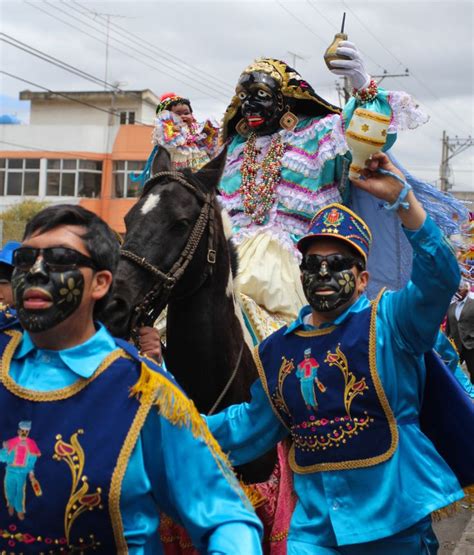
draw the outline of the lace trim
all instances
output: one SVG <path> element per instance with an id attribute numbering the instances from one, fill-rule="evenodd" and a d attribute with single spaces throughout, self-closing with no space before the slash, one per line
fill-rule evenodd
<path id="1" fill-rule="evenodd" d="M 414 129 L 426 123 L 431 118 L 420 106 L 414 99 L 412 96 L 402 91 L 390 91 L 388 97 L 389 104 L 392 109 L 392 119 L 388 128 L 388 133 L 394 133 L 399 130 Z"/>

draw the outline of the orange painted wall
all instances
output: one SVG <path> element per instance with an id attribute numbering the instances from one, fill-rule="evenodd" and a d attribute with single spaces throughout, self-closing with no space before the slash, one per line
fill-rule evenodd
<path id="1" fill-rule="evenodd" d="M 0 151 L 0 158 L 31 158 L 35 159 L 42 158 L 57 159 L 78 158 L 103 161 L 103 168 L 100 198 L 80 198 L 79 204 L 95 213 L 105 220 L 112 228 L 121 233 L 125 232 L 124 216 L 137 200 L 132 198 L 112 198 L 112 164 L 114 160 L 146 161 L 152 149 L 151 137 L 153 126 L 135 125 L 120 125 L 111 153 L 94 153 L 78 151 L 57 152 L 53 151 Z"/>

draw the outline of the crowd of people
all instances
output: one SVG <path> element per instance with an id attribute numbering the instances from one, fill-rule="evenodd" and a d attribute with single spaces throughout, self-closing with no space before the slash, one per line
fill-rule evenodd
<path id="1" fill-rule="evenodd" d="M 79 206 L 59 205 L 45 208 L 28 223 L 21 243 L 8 243 L 0 254 L 0 292 L 2 304 L 0 339 L 1 464 L 4 468 L 5 500 L 0 503 L 0 551 L 11 553 L 105 553 L 160 554 L 163 549 L 158 531 L 161 511 L 185 527 L 198 552 L 233 555 L 262 554 L 262 526 L 232 467 L 252 461 L 280 442 L 287 442 L 296 501 L 285 549 L 289 555 L 417 555 L 437 553 L 438 543 L 431 526 L 431 513 L 460 500 L 474 480 L 472 383 L 460 363 L 465 363 L 472 381 L 474 364 L 474 310 L 469 286 L 461 286 L 459 265 L 451 245 L 398 166 L 383 152 L 374 153 L 359 178 L 347 178 L 351 159 L 344 136 L 357 107 L 391 118 L 383 150 L 394 144 L 397 130 L 424 122 L 424 115 L 406 93 L 383 91 L 366 73 L 361 55 L 351 42 L 342 42 L 338 52 L 346 58 L 332 63 L 336 73 L 348 76 L 354 88 L 352 100 L 342 110 L 322 99 L 294 69 L 274 58 L 259 59 L 243 71 L 223 120 L 220 148 L 227 148 L 226 166 L 219 186 L 221 206 L 227 211 L 239 259 L 240 304 L 255 344 L 255 360 L 259 374 L 248 401 L 207 417 L 199 413 L 162 362 L 156 330 L 142 329 L 140 349 L 111 335 L 101 321 L 121 255 L 116 234 L 98 216 Z M 218 152 L 218 129 L 212 122 L 197 123 L 189 100 L 169 92 L 160 99 L 153 138 L 155 149 L 168 148 L 176 171 L 201 169 Z M 412 254 L 408 280 L 399 290 L 381 290 L 375 298 L 367 294 L 373 278 L 379 283 L 387 269 L 383 255 L 400 247 L 386 230 L 396 221 Z M 452 345 L 439 329 L 445 316 Z"/>

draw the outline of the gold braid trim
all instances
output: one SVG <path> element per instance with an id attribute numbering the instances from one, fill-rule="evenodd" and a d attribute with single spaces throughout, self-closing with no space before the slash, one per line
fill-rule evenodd
<path id="1" fill-rule="evenodd" d="M 216 440 L 211 433 L 206 423 L 197 410 L 193 402 L 175 385 L 163 375 L 150 369 L 146 364 L 142 362 L 140 378 L 136 384 L 131 388 L 130 395 L 139 399 L 142 404 L 150 404 L 156 406 L 163 417 L 170 423 L 179 427 L 185 427 L 189 429 L 194 437 L 201 439 L 205 442 L 220 471 L 242 500 L 247 507 L 253 502 L 261 504 L 261 496 L 247 488 L 245 493 L 240 486 L 228 458 L 224 453 Z M 248 491 L 250 497 L 245 496 Z"/>
<path id="2" fill-rule="evenodd" d="M 123 358 L 130 359 L 129 355 L 119 348 L 111 352 L 103 361 L 90 378 L 78 380 L 71 385 L 63 388 L 49 391 L 36 391 L 25 388 L 17 384 L 9 375 L 10 366 L 13 355 L 22 338 L 22 332 L 15 330 L 8 330 L 3 333 L 12 337 L 11 341 L 6 346 L 0 362 L 0 381 L 5 387 L 9 391 L 18 397 L 32 401 L 40 402 L 61 400 L 69 398 L 76 394 L 85 388 L 94 380 L 110 367 L 118 358 Z"/>

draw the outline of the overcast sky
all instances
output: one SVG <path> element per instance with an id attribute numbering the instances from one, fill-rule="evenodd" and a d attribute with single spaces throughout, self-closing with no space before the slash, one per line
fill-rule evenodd
<path id="1" fill-rule="evenodd" d="M 427 1 L 405 0 L 344 1 L 298 0 L 235 1 L 227 0 L 158 1 L 111 2 L 84 0 L 0 0 L 1 31 L 28 45 L 101 79 L 105 76 L 107 16 L 110 20 L 107 82 L 118 82 L 122 89 L 150 89 L 158 95 L 170 91 L 189 97 L 199 118 L 210 116 L 220 119 L 231 96 L 240 72 L 256 57 L 267 56 L 296 62 L 296 68 L 321 96 L 334 103 L 339 103 L 335 85 L 338 78 L 327 70 L 321 56 L 340 26 L 342 14 L 346 10 L 346 31 L 363 53 L 369 74 L 403 74 L 408 67 L 409 77 L 386 78 L 382 85 L 388 89 L 409 91 L 430 114 L 431 120 L 421 128 L 400 134 L 393 151 L 414 174 L 433 182 L 438 177 L 443 129 L 452 138 L 474 136 L 474 38 L 474 4 L 472 0 Z M 3 70 L 53 90 L 101 90 L 99 86 L 1 42 L 1 66 Z M 28 103 L 18 102 L 19 90 L 42 90 L 1 74 L 0 114 L 17 114 L 22 121 L 28 121 Z M 452 159 L 452 177 L 456 189 L 474 191 L 474 146 Z"/>

